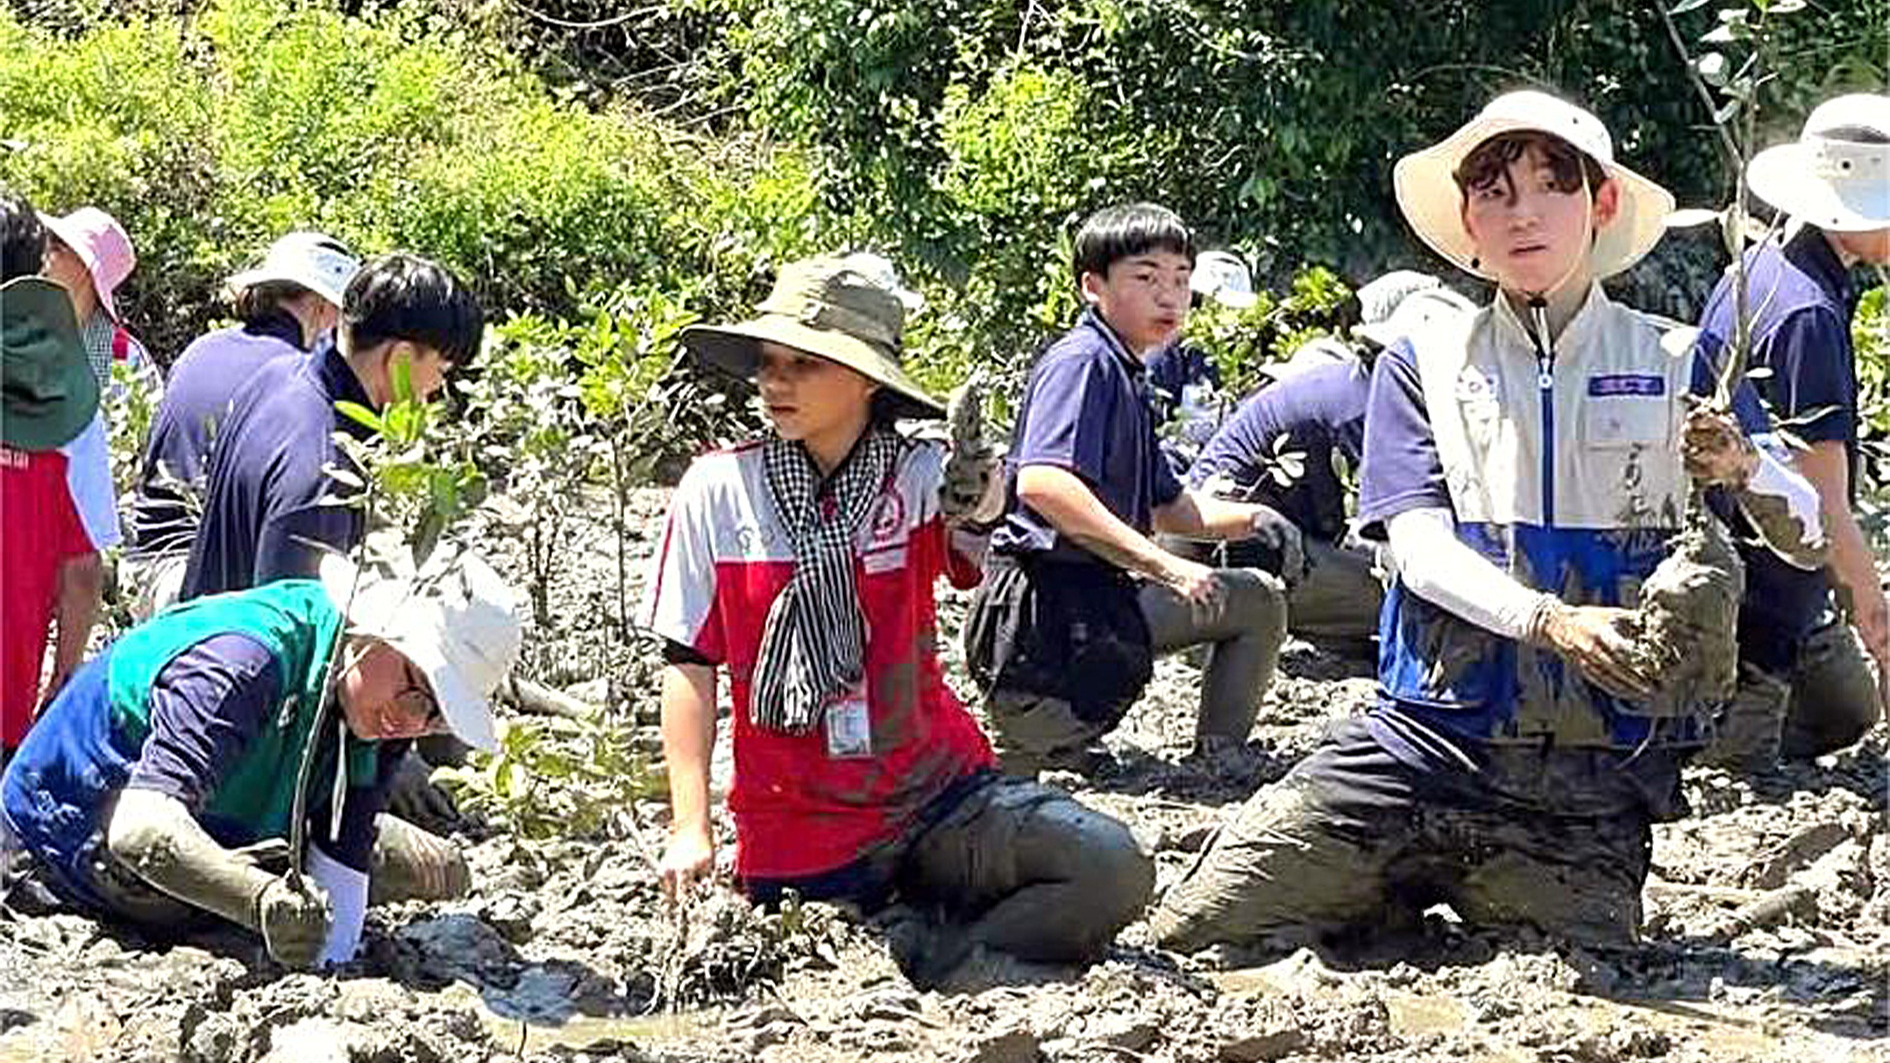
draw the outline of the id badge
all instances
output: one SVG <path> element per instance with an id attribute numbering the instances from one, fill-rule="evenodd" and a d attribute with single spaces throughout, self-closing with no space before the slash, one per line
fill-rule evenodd
<path id="1" fill-rule="evenodd" d="M 828 755 L 840 759 L 871 757 L 873 753 L 870 718 L 863 684 L 858 684 L 827 703 L 823 716 Z"/>

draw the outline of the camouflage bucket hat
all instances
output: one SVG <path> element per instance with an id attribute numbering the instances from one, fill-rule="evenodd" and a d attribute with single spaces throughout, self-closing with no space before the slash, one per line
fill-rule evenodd
<path id="1" fill-rule="evenodd" d="M 908 377 L 902 366 L 902 340 L 905 309 L 900 293 L 883 278 L 851 264 L 848 258 L 823 257 L 791 263 L 783 268 L 769 297 L 757 308 L 760 316 L 740 324 L 687 327 L 681 337 L 688 353 L 707 366 L 749 380 L 758 370 L 761 341 L 768 341 L 848 367 L 879 384 L 896 399 L 900 417 L 941 418 L 945 408 Z"/>

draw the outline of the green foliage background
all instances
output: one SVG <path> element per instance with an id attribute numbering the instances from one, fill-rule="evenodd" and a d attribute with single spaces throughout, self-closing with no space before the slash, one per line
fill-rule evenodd
<path id="1" fill-rule="evenodd" d="M 1545 84 L 1593 105 L 1617 133 L 1620 155 L 1694 205 L 1725 202 L 1731 176 L 1653 6 L 1584 0 L 1329 0 L 1321 3 L 1149 0 L 669 0 L 630 9 L 611 0 L 408 0 L 383 7 L 336 0 L 209 0 L 180 7 L 165 0 L 18 0 L 0 19 L 0 177 L 52 211 L 96 202 L 127 222 L 143 258 L 122 299 L 134 327 L 165 360 L 220 313 L 217 282 L 291 227 L 323 227 L 368 252 L 404 246 L 455 265 L 497 310 L 588 332 L 592 320 L 658 304 L 683 319 L 739 313 L 762 294 L 774 264 L 818 249 L 869 246 L 891 253 L 929 298 L 911 333 L 920 378 L 942 389 L 978 362 L 1017 368 L 1077 307 L 1065 262 L 1074 221 L 1105 202 L 1151 197 L 1177 207 L 1212 242 L 1246 251 L 1275 292 L 1269 312 L 1292 302 L 1294 275 L 1322 265 L 1342 287 L 1396 265 L 1436 266 L 1406 234 L 1389 195 L 1389 167 L 1399 154 L 1445 133 L 1499 90 Z M 1890 44 L 1890 0 L 1826 0 L 1787 26 L 1777 74 L 1761 95 L 1769 142 L 1788 137 L 1814 100 L 1844 89 L 1883 87 Z M 1688 314 L 1719 266 L 1709 243 L 1676 236 L 1632 290 L 1644 306 Z M 1210 320 L 1197 329 L 1222 360 L 1250 364 L 1331 318 L 1297 312 L 1257 332 Z M 621 358 L 667 364 L 674 344 L 624 344 Z M 1711 5 L 1681 18 L 1689 41 L 1713 24 Z M 617 365 L 614 380 L 646 387 L 653 371 Z"/>

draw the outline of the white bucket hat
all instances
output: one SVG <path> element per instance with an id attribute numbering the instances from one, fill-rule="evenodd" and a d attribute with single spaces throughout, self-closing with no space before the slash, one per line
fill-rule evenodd
<path id="1" fill-rule="evenodd" d="M 297 231 L 278 238 L 268 249 L 261 263 L 250 269 L 231 276 L 226 283 L 231 290 L 238 292 L 260 283 L 283 282 L 296 284 L 313 292 L 338 308 L 342 305 L 345 289 L 362 264 L 339 240 L 318 232 Z"/>
<path id="2" fill-rule="evenodd" d="M 1243 260 L 1231 252 L 1215 250 L 1201 253 L 1196 258 L 1191 275 L 1190 286 L 1192 292 L 1205 296 L 1233 309 L 1245 309 L 1253 306 L 1257 301 L 1250 270 Z"/>
<path id="3" fill-rule="evenodd" d="M 1598 118 L 1588 111 L 1541 91 L 1516 91 L 1499 97 L 1442 142 L 1402 157 L 1393 170 L 1397 204 L 1416 234 L 1437 253 L 1474 276 L 1496 279 L 1480 268 L 1475 250 L 1461 218 L 1462 195 L 1453 177 L 1471 151 L 1493 137 L 1511 132 L 1540 132 L 1555 136 L 1593 158 L 1620 187 L 1620 206 L 1612 221 L 1598 231 L 1589 257 L 1595 277 L 1605 278 L 1629 268 L 1655 246 L 1665 231 L 1664 220 L 1674 207 L 1673 197 L 1664 188 L 1614 161 L 1611 136 Z"/>
<path id="4" fill-rule="evenodd" d="M 386 640 L 427 676 L 435 700 L 453 734 L 469 745 L 489 752 L 497 750 L 496 726 L 490 700 L 517 658 L 524 633 L 513 589 L 487 564 L 475 555 L 443 548 L 416 577 L 392 577 L 363 573 L 358 587 L 354 587 L 356 568 L 345 556 L 330 553 L 321 561 L 320 578 L 338 607 L 347 603 L 353 588 L 352 608 L 348 611 L 348 632 Z"/>
<path id="5" fill-rule="evenodd" d="M 1769 148 L 1748 163 L 1747 182 L 1756 196 L 1794 218 L 1832 232 L 1868 232 L 1890 227 L 1890 95 L 1854 94 L 1832 98 L 1811 111 L 1798 141 Z"/>
<path id="6" fill-rule="evenodd" d="M 1380 348 L 1387 347 L 1399 339 L 1426 332 L 1438 322 L 1475 313 L 1478 309 L 1475 303 L 1451 289 L 1438 285 L 1408 291 L 1398 302 L 1390 314 L 1379 321 L 1364 321 L 1352 330 L 1355 334 Z"/>

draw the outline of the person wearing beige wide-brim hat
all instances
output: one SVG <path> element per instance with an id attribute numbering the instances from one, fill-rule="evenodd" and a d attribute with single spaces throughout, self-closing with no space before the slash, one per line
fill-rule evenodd
<path id="1" fill-rule="evenodd" d="M 1890 671 L 1890 606 L 1877 575 L 1875 559 L 1851 502 L 1861 464 L 1859 366 L 1851 329 L 1860 294 L 1853 267 L 1890 265 L 1890 94 L 1850 94 L 1826 101 L 1810 112 L 1797 139 L 1761 151 L 1746 167 L 1753 196 L 1790 219 L 1782 235 L 1745 251 L 1749 352 L 1755 387 L 1803 446 L 1794 461 L 1818 491 L 1831 541 L 1830 564 L 1820 572 L 1793 568 L 1738 536 L 1747 570 L 1746 608 L 1741 610 L 1742 683 L 1708 756 L 1724 766 L 1767 771 L 1778 759 L 1807 760 L 1852 745 L 1875 725 L 1890 690 L 1880 679 Z M 1735 284 L 1731 272 L 1719 282 L 1699 320 L 1703 347 L 1719 353 L 1737 333 Z M 1879 679 L 1871 677 L 1870 659 L 1878 661 Z M 1849 609 L 1840 609 L 1835 598 L 1849 598 Z"/>
<path id="2" fill-rule="evenodd" d="M 1036 962 L 1086 962 L 1100 957 L 1118 926 L 1114 906 L 1070 902 L 1147 886 L 1142 857 L 1127 829 L 1059 792 L 997 778 L 990 744 L 941 676 L 934 585 L 942 575 L 965 587 L 978 582 L 983 523 L 999 512 L 1004 496 L 973 402 L 954 396 L 949 447 L 901 434 L 895 421 L 943 411 L 908 375 L 903 337 L 907 309 L 919 304 L 884 258 L 856 253 L 785 265 L 756 317 L 736 324 L 691 327 L 681 338 L 690 355 L 713 368 L 754 380 L 770 431 L 758 442 L 698 457 L 677 486 L 648 587 L 644 623 L 664 640 L 663 730 L 674 818 L 659 870 L 667 893 L 680 900 L 719 866 L 707 784 L 721 673 L 731 680 L 735 782 L 729 796 L 735 839 L 732 867 L 737 886 L 758 903 L 775 904 L 789 892 L 876 912 L 898 892 L 913 910 L 888 933 L 900 966 L 918 984 L 940 985 L 985 949 Z"/>
<path id="3" fill-rule="evenodd" d="M 1611 136 L 1592 113 L 1533 90 L 1501 96 L 1446 139 L 1402 157 L 1393 173 L 1399 206 L 1418 237 L 1444 258 L 1498 287 L 1487 308 L 1408 321 L 1374 362 L 1359 478 L 1357 518 L 1363 538 L 1388 541 L 1394 565 L 1379 625 L 1378 695 L 1368 715 L 1339 722 L 1281 782 L 1256 793 L 1150 917 L 1153 940 L 1170 948 L 1295 939 L 1419 916 L 1425 905 L 1444 899 L 1472 927 L 1527 927 L 1563 940 L 1621 945 L 1637 940 L 1653 823 L 1680 815 L 1680 768 L 1701 749 L 1733 680 L 1737 575 L 1703 561 L 1693 590 L 1703 618 L 1716 607 L 1724 623 L 1660 648 L 1673 657 L 1648 667 L 1631 628 L 1641 588 L 1676 545 L 1696 482 L 1717 504 L 1808 516 L 1762 529 L 1772 547 L 1801 564 L 1815 564 L 1823 543 L 1808 485 L 1723 411 L 1688 408 L 1699 362 L 1684 333 L 1611 301 L 1597 283 L 1643 256 L 1657 241 L 1672 197 L 1615 158 Z"/>

